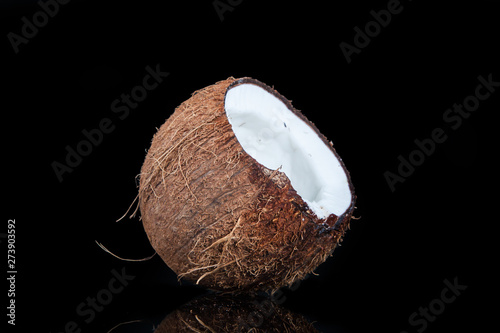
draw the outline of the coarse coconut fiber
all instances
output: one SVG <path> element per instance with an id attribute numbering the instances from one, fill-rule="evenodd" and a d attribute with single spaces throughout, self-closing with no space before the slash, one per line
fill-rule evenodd
<path id="1" fill-rule="evenodd" d="M 275 290 L 304 277 L 330 256 L 349 226 L 355 202 L 354 190 L 348 173 L 332 145 L 291 103 L 272 88 L 252 78 L 236 79 L 232 77 L 195 92 L 189 99 L 180 105 L 155 134 L 141 170 L 139 190 L 139 202 L 144 228 L 153 247 L 163 260 L 180 277 L 215 290 L 232 291 Z"/>

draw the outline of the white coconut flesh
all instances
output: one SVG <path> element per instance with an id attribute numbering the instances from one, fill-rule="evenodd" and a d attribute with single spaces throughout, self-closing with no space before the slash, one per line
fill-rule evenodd
<path id="1" fill-rule="evenodd" d="M 251 83 L 244 83 L 230 88 L 225 97 L 225 111 L 236 137 L 244 150 L 258 162 L 268 168 L 274 170 L 279 169 L 287 175 L 293 187 L 314 213 L 321 219 L 328 217 L 332 213 L 338 216 L 342 215 L 350 207 L 352 198 L 347 176 L 339 160 L 331 150 L 310 126 L 288 109 L 284 102 L 263 88 Z"/>

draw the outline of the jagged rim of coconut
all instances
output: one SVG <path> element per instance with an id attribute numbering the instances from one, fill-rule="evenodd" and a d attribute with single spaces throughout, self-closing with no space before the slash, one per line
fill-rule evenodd
<path id="1" fill-rule="evenodd" d="M 299 111 L 294 108 L 289 101 L 272 88 L 257 80 L 250 78 L 241 78 L 229 85 L 225 94 L 224 106 L 226 115 L 234 133 L 245 152 L 262 165 L 273 170 L 278 169 L 286 174 L 297 193 L 315 214 L 319 219 L 324 219 L 331 215 L 341 216 L 351 209 L 354 201 L 353 189 L 348 172 L 341 159 L 328 141 L 310 121 Z"/>

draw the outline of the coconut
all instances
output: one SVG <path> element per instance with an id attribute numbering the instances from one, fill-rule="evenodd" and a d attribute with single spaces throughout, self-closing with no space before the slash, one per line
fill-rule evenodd
<path id="1" fill-rule="evenodd" d="M 143 225 L 152 246 L 163 260 L 179 277 L 212 289 L 227 291 L 274 290 L 302 279 L 330 256 L 348 228 L 355 202 L 355 197 L 349 174 L 333 146 L 306 117 L 274 89 L 257 80 L 247 77 L 236 79 L 231 77 L 195 92 L 191 97 L 180 105 L 155 134 L 141 170 L 139 189 L 139 203 Z"/>
<path id="2" fill-rule="evenodd" d="M 229 297 L 225 295 L 215 295 L 211 294 L 191 301 L 167 315 L 153 333 L 212 332 L 224 333 L 243 332 L 291 332 L 314 333 L 318 332 L 310 322 L 300 314 L 294 313 L 278 305 L 268 298 L 243 296 L 237 297 Z"/>

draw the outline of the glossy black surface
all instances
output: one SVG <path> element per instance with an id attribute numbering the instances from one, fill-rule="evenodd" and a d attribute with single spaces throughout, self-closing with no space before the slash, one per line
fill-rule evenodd
<path id="1" fill-rule="evenodd" d="M 7 220 L 16 219 L 16 327 L 7 324 L 8 282 L 2 283 L 2 324 L 8 332 L 107 332 L 120 323 L 143 320 L 118 327 L 112 332 L 149 332 L 169 313 L 205 291 L 184 281 L 181 285 L 157 255 L 146 262 L 124 262 L 103 251 L 94 241 L 100 242 L 118 256 L 138 259 L 153 253 L 138 217 L 114 223 L 126 212 L 137 194 L 136 179 L 153 135 L 173 110 L 196 90 L 228 77 L 253 77 L 277 89 L 308 117 L 333 144 L 350 173 L 357 197 L 354 219 L 341 247 L 306 280 L 280 293 L 280 306 L 307 318 L 322 332 L 452 332 L 464 329 L 484 331 L 495 313 L 492 307 L 496 258 L 496 194 L 497 117 L 500 93 L 498 1 L 476 1 L 472 3 L 410 1 L 314 2 L 219 1 L 215 2 L 101 1 L 72 0 L 67 2 L 43 1 L 46 11 L 35 1 L 1 2 L 0 23 L 2 34 L 1 102 L 3 134 L 3 173 L 5 197 L 2 226 L 2 258 L 7 256 Z M 367 26 L 372 37 L 362 35 Z M 7 272 L 6 257 L 1 272 Z"/>

